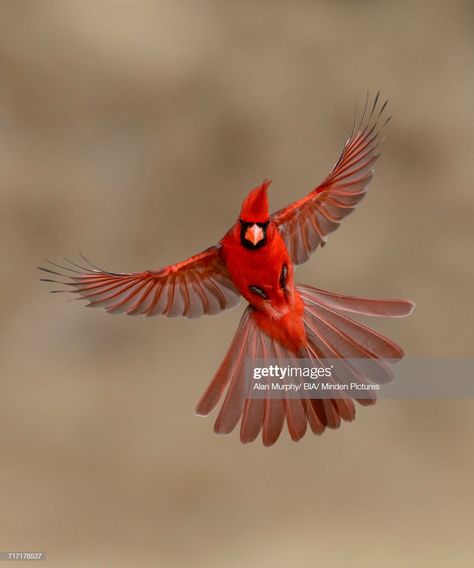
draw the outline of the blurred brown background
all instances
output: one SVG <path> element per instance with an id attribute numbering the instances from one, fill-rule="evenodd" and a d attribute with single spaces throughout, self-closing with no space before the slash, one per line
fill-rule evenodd
<path id="1" fill-rule="evenodd" d="M 473 249 L 472 40 L 473 4 L 467 1 L 364 2 L 5 2 L 0 2 L 0 247 L 1 253 L 0 550 L 43 550 L 53 566 L 268 567 L 472 567 L 473 553 L 473 401 L 381 401 L 375 408 L 359 409 L 357 420 L 319 438 L 309 435 L 296 445 L 285 434 L 275 447 L 241 446 L 237 435 L 218 437 L 212 431 L 213 420 L 194 417 L 194 405 L 216 369 L 235 330 L 242 309 L 197 321 L 114 317 L 47 293 L 33 266 L 82 251 L 104 269 L 133 272 L 181 260 L 216 241 L 234 221 L 244 194 L 266 176 L 274 179 L 270 195 L 274 210 L 303 195 L 328 174 L 352 125 L 354 98 L 363 102 L 367 88 L 389 98 L 393 119 L 369 197 L 311 262 L 299 269 L 298 278 L 320 287 L 352 294 L 408 297 L 417 301 L 417 311 L 407 320 L 374 323 L 401 343 L 409 356 L 473 356 Z"/>

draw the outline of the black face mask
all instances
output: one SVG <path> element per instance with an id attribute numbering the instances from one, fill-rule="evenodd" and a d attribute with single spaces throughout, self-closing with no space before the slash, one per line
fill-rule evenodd
<path id="1" fill-rule="evenodd" d="M 239 219 L 240 224 L 241 226 L 240 239 L 242 246 L 249 250 L 256 250 L 261 248 L 266 245 L 267 239 L 267 228 L 269 224 L 269 220 L 263 223 L 257 222 L 249 222 Z M 263 233 L 263 237 L 258 243 L 254 244 L 246 239 L 245 236 L 247 229 L 253 225 L 256 225 L 261 228 Z"/>

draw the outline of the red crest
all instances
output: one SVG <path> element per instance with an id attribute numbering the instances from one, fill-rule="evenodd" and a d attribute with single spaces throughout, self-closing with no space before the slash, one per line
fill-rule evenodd
<path id="1" fill-rule="evenodd" d="M 267 189 L 271 182 L 271 180 L 267 180 L 265 179 L 261 185 L 253 189 L 248 195 L 243 202 L 240 217 L 243 221 L 261 223 L 268 221 L 269 217 L 269 210 L 267 193 Z"/>

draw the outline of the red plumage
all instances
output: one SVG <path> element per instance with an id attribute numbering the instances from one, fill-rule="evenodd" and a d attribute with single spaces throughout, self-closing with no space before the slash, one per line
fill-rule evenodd
<path id="1" fill-rule="evenodd" d="M 240 219 L 247 221 L 260 222 L 262 223 L 269 219 L 269 208 L 267 190 L 271 183 L 271 180 L 264 180 L 262 184 L 250 191 L 248 195 L 244 200 L 241 208 Z"/>
<path id="2" fill-rule="evenodd" d="M 244 376 L 245 360 L 278 359 L 362 358 L 369 363 L 359 381 L 385 382 L 391 380 L 392 374 L 384 359 L 399 360 L 404 353 L 396 343 L 348 317 L 347 312 L 370 316 L 401 317 L 410 314 L 415 304 L 407 300 L 366 299 L 332 293 L 294 282 L 294 266 L 306 261 L 365 195 L 367 186 L 373 175 L 373 164 L 377 158 L 380 131 L 376 127 L 387 103 L 376 113 L 378 94 L 369 112 L 367 104 L 359 124 L 355 125 L 340 158 L 326 180 L 304 198 L 269 216 L 267 189 L 271 182 L 267 180 L 250 192 L 243 202 L 240 217 L 218 244 L 178 264 L 134 274 L 103 271 L 94 266 L 86 268 L 73 263 L 68 267 L 51 265 L 69 271 L 69 275 L 50 268 L 43 271 L 67 277 L 65 284 L 94 306 L 104 307 L 110 313 L 198 317 L 204 314 L 213 314 L 235 306 L 243 296 L 248 303 L 234 338 L 222 363 L 197 406 L 197 414 L 207 415 L 226 394 L 215 424 L 215 432 L 230 433 L 240 421 L 240 437 L 243 442 L 251 442 L 261 432 L 264 445 L 271 445 L 277 440 L 286 421 L 291 438 L 296 441 L 303 436 L 308 425 L 318 435 L 327 428 L 337 428 L 342 420 L 353 420 L 355 413 L 353 400 L 342 396 L 334 399 L 251 399 Z M 372 404 L 376 398 L 358 400 L 362 404 Z"/>

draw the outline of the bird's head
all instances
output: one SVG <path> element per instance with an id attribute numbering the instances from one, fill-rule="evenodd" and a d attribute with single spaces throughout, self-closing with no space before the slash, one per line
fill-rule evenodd
<path id="1" fill-rule="evenodd" d="M 271 182 L 270 180 L 264 180 L 262 184 L 251 191 L 243 202 L 239 219 L 241 229 L 240 232 L 241 244 L 246 248 L 253 250 L 260 248 L 265 245 L 267 238 L 267 229 L 270 221 L 267 192 L 267 189 Z"/>

